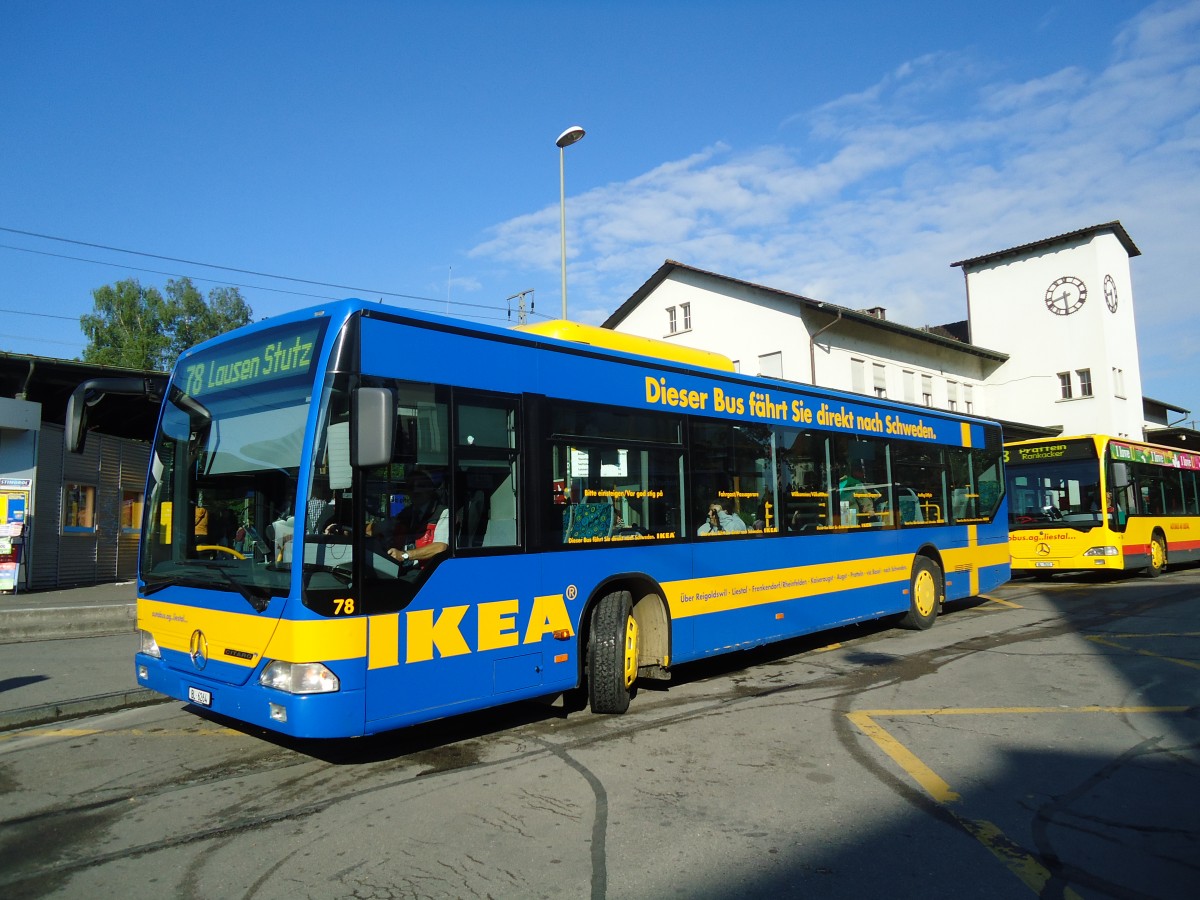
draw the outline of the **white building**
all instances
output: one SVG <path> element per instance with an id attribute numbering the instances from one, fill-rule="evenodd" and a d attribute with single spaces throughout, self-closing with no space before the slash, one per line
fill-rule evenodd
<path id="1" fill-rule="evenodd" d="M 621 332 L 675 341 L 732 357 L 740 370 L 1003 420 L 1008 437 L 1097 432 L 1141 438 L 1146 428 L 1168 424 L 1157 414 L 1147 420 L 1141 392 L 1129 259 L 1141 254 L 1119 222 L 1113 222 L 954 263 L 965 272 L 969 319 L 933 328 L 915 328 L 888 321 L 883 307 L 855 310 L 668 261 L 603 324 Z M 1147 400 L 1157 411 L 1185 412 L 1177 407 Z"/>
<path id="2" fill-rule="evenodd" d="M 1141 439 L 1146 425 L 1142 394 L 1129 259 L 1141 254 L 1119 222 L 1112 222 L 952 264 L 963 269 L 967 287 L 969 340 L 980 341 L 1007 354 L 1009 359 L 993 372 L 986 387 L 988 414 L 1001 419 L 1013 419 L 1057 427 L 1067 434 L 1096 432 Z"/>

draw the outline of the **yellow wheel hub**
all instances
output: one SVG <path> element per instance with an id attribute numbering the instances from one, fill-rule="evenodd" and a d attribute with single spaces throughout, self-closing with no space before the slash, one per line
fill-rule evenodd
<path id="1" fill-rule="evenodd" d="M 632 615 L 627 618 L 625 638 L 624 667 L 624 682 L 626 689 L 631 688 L 637 678 L 638 666 L 638 624 Z"/>
<path id="2" fill-rule="evenodd" d="M 923 617 L 927 617 L 933 614 L 936 606 L 937 598 L 936 581 L 932 573 L 926 570 L 921 570 L 917 575 L 913 588 L 913 602 L 916 612 Z"/>

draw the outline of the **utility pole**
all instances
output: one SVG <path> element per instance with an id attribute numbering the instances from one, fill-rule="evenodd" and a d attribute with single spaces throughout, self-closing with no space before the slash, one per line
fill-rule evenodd
<path id="1" fill-rule="evenodd" d="M 531 299 L 528 312 L 525 306 L 525 299 L 527 295 L 534 295 L 534 289 L 528 289 L 506 298 L 506 302 L 510 303 L 514 299 L 518 301 L 518 326 L 527 324 L 527 313 L 533 311 L 535 300 Z M 509 315 L 511 319 L 511 305 L 509 308 Z"/>

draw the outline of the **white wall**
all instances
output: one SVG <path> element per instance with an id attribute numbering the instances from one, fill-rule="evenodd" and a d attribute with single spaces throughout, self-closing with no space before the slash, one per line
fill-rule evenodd
<path id="1" fill-rule="evenodd" d="M 798 303 L 770 291 L 679 267 L 673 271 L 616 327 L 620 332 L 678 342 L 686 346 L 718 352 L 738 362 L 740 372 L 751 375 L 762 374 L 762 357 L 778 354 L 783 378 L 811 384 L 813 355 L 809 337 L 830 321 L 824 314 L 811 314 L 811 323 L 801 314 Z M 934 408 L 950 409 L 949 383 L 956 384 L 956 410 L 965 412 L 969 393 L 974 414 L 987 415 L 986 398 L 980 386 L 986 377 L 984 360 L 969 354 L 845 318 L 819 334 L 815 351 L 816 382 L 822 386 L 854 391 L 853 359 L 864 362 L 863 394 L 874 395 L 874 363 L 883 363 L 888 399 L 922 403 L 921 374 L 931 376 Z M 691 329 L 670 334 L 667 308 L 676 307 L 676 327 L 683 329 L 681 305 L 691 304 Z M 906 397 L 904 370 L 914 372 L 914 397 Z"/>
<path id="2" fill-rule="evenodd" d="M 782 361 L 782 377 L 797 381 L 809 382 L 808 335 L 804 322 L 799 316 L 781 311 L 781 304 L 762 305 L 764 299 L 761 292 L 740 284 L 717 280 L 686 270 L 676 271 L 659 285 L 617 328 L 621 332 L 676 342 L 686 346 L 718 352 L 738 362 L 740 371 L 753 375 L 759 374 L 759 356 L 778 352 Z M 680 304 L 691 303 L 692 330 L 669 333 L 667 307 L 676 307 L 678 328 L 682 328 Z"/>

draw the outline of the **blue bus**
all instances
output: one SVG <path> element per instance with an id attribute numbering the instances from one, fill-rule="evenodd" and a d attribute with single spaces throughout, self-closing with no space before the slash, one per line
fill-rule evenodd
<path id="1" fill-rule="evenodd" d="M 216 338 L 183 354 L 165 388 L 148 477 L 139 566 L 137 683 L 223 716 L 302 738 L 356 737 L 523 699 L 585 694 L 594 713 L 624 713 L 640 680 L 668 680 L 677 664 L 893 614 L 911 628 L 928 628 L 945 602 L 966 599 L 1007 581 L 1010 569 L 1000 427 L 982 419 L 738 373 L 725 357 L 570 323 L 504 330 L 349 299 L 272 318 Z M 76 411 L 68 439 L 83 435 Z"/>

